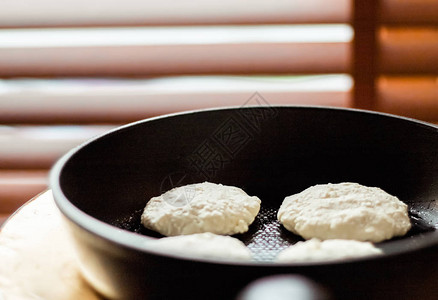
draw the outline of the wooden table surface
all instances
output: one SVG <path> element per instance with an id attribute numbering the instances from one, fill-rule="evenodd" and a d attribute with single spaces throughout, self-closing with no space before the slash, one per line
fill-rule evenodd
<path id="1" fill-rule="evenodd" d="M 72 300 L 76 299 L 87 300 L 94 300 L 101 299 L 82 278 L 75 260 L 74 251 L 61 218 L 61 215 L 54 203 L 51 191 L 49 190 L 37 196 L 22 207 L 4 224 L 0 231 L 0 300 L 25 300 L 29 299 L 62 300 Z"/>

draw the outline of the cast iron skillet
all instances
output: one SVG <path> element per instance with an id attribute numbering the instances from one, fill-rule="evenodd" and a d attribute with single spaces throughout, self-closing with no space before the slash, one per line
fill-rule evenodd
<path id="1" fill-rule="evenodd" d="M 130 299 L 195 299 L 232 299 L 241 288 L 254 279 L 271 274 L 301 274 L 325 286 L 334 298 L 387 298 L 391 296 L 408 299 L 412 296 L 426 298 L 432 290 L 418 289 L 418 285 L 438 278 L 437 268 L 428 262 L 430 254 L 438 242 L 438 158 L 438 129 L 432 125 L 409 119 L 367 111 L 318 107 L 273 107 L 219 108 L 215 109 L 183 113 L 154 118 L 123 126 L 73 149 L 56 164 L 51 172 L 50 183 L 56 203 L 65 216 L 75 243 L 81 267 L 86 279 L 100 292 L 109 298 Z M 316 184 L 342 182 L 346 181 L 379 187 L 396 196 L 409 205 L 413 228 L 406 236 L 377 244 L 386 253 L 382 257 L 344 260 L 324 263 L 301 263 L 277 264 L 271 261 L 279 251 L 302 239 L 284 229 L 276 220 L 276 212 L 284 197 Z M 256 195 L 263 201 L 260 213 L 248 232 L 237 236 L 253 251 L 255 259 L 250 262 L 204 259 L 187 255 L 177 255 L 155 251 L 149 244 L 150 239 L 160 235 L 141 228 L 139 216 L 148 199 L 176 186 L 202 181 L 208 181 L 241 187 L 250 195 Z"/>

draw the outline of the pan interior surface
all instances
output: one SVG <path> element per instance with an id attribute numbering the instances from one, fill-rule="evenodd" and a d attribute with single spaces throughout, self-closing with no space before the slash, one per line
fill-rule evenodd
<path id="1" fill-rule="evenodd" d="M 438 131 L 436 127 L 407 119 L 363 111 L 309 107 L 253 107 L 247 108 L 212 110 L 183 114 L 143 121 L 114 131 L 83 146 L 70 156 L 61 170 L 59 182 L 62 192 L 73 205 L 94 218 L 119 228 L 153 237 L 161 237 L 156 233 L 144 229 L 140 223 L 140 215 L 148 200 L 174 187 L 191 183 L 207 181 L 240 187 L 250 195 L 257 195 L 262 201 L 261 211 L 247 233 L 235 236 L 246 244 L 254 254 L 256 261 L 271 261 L 278 252 L 302 239 L 283 228 L 276 219 L 277 211 L 285 196 L 297 193 L 315 184 L 347 182 L 357 182 L 363 185 L 379 187 L 408 204 L 413 227 L 406 236 L 377 244 L 387 253 L 404 251 L 426 240 L 438 241 L 435 229 L 438 225 Z"/>

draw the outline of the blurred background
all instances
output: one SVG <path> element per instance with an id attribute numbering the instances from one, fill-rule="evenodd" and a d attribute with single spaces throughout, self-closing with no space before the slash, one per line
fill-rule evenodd
<path id="1" fill-rule="evenodd" d="M 434 0 L 401 1 L 397 0 L 251 0 L 181 0 L 177 1 L 121 0 L 68 1 L 64 0 L 2 0 L 0 4 L 0 224 L 22 204 L 47 188 L 47 174 L 54 162 L 65 152 L 84 141 L 120 125 L 157 115 L 200 108 L 243 105 L 256 91 L 270 104 L 295 104 L 361 108 L 406 116 L 438 124 L 438 2 Z"/>

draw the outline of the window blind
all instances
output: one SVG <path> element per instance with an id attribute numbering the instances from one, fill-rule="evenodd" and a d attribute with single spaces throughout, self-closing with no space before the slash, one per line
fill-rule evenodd
<path id="1" fill-rule="evenodd" d="M 388 0 L 382 0 L 380 4 L 379 25 L 377 29 L 378 43 L 376 52 L 379 57 L 378 76 L 376 80 L 376 88 L 378 92 L 376 109 L 383 111 L 407 116 L 438 123 L 438 2 L 430 0 L 410 1 Z"/>
<path id="2" fill-rule="evenodd" d="M 0 27 L 45 27 L 88 26 L 173 25 L 200 25 L 223 24 L 254 24 L 341 23 L 348 22 L 352 5 L 351 0 L 309 0 L 305 1 L 287 0 L 241 0 L 237 1 L 229 0 L 218 1 L 210 0 L 182 0 L 178 1 L 166 0 L 159 1 L 139 0 L 96 0 L 92 2 L 84 0 L 78 0 L 73 3 L 67 0 L 39 0 L 37 5 L 33 0 L 3 0 L 0 12 Z"/>
<path id="3" fill-rule="evenodd" d="M 413 117 L 431 122 L 438 122 L 438 29 L 438 3 L 430 0 L 407 1 L 389 0 L 356 1 L 350 0 L 296 0 L 214 1 L 189 0 L 156 2 L 135 0 L 53 1 L 7 0 L 0 3 L 0 216 L 4 217 L 47 186 L 47 172 L 58 157 L 82 141 L 122 124 L 161 114 L 199 108 L 241 105 L 257 91 L 271 104 L 302 104 L 368 108 Z"/>

